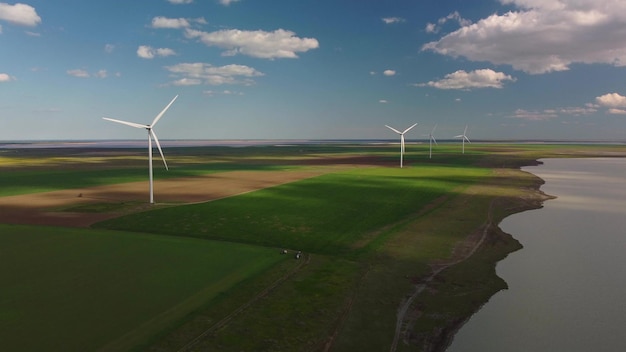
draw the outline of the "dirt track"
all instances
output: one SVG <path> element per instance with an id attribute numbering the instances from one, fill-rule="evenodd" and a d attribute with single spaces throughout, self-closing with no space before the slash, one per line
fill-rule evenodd
<path id="1" fill-rule="evenodd" d="M 79 227 L 86 227 L 96 222 L 117 216 L 117 213 L 84 213 L 61 211 L 59 209 L 92 203 L 116 203 L 134 201 L 148 201 L 148 182 L 144 181 L 87 188 L 65 190 L 5 197 L 0 197 L 0 223 L 62 226 Z M 241 171 L 227 172 L 195 177 L 160 180 L 154 181 L 154 197 L 156 203 L 188 203 L 205 202 L 273 186 L 316 176 L 329 172 L 329 169 L 319 169 L 304 171 Z"/>

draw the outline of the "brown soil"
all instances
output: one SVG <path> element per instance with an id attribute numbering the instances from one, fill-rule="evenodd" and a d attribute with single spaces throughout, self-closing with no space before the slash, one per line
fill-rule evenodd
<path id="1" fill-rule="evenodd" d="M 0 223 L 42 225 L 77 227 L 87 227 L 96 222 L 119 216 L 120 212 L 91 213 L 63 211 L 69 207 L 100 203 L 145 202 L 145 206 L 135 207 L 135 211 L 145 209 L 149 200 L 148 181 L 73 189 L 15 196 L 0 197 Z M 195 177 L 160 180 L 154 180 L 154 197 L 157 205 L 205 202 L 316 176 L 326 173 L 333 169 L 320 169 L 300 171 L 241 171 L 227 172 Z"/>

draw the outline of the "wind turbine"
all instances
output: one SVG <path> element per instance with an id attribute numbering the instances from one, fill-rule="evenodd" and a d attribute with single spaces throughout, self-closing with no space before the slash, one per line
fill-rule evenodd
<path id="1" fill-rule="evenodd" d="M 149 166 L 149 182 L 150 204 L 154 204 L 153 189 L 153 184 L 152 149 L 152 139 L 154 139 L 156 145 L 162 158 L 164 164 L 167 170 L 169 170 L 157 137 L 153 129 L 156 124 L 177 98 L 178 96 L 177 94 L 171 101 L 154 119 L 150 125 L 146 125 L 103 117 L 103 119 L 137 128 L 147 129 L 148 133 L 148 144 Z"/>
<path id="2" fill-rule="evenodd" d="M 469 139 L 466 135 L 467 130 L 468 126 L 466 124 L 465 129 L 462 135 L 458 135 L 454 137 L 457 138 L 462 138 L 462 141 L 463 148 L 462 150 L 464 155 L 464 143 L 466 139 L 468 143 L 471 143 Z"/>
<path id="3" fill-rule="evenodd" d="M 435 125 L 429 135 L 429 141 L 430 147 L 429 154 L 429 158 L 432 158 L 432 147 L 433 141 L 437 146 L 437 142 L 435 138 L 434 137 L 434 132 L 437 126 L 438 125 Z"/>
<path id="4" fill-rule="evenodd" d="M 402 169 L 403 165 L 403 156 L 405 152 L 405 145 L 404 134 L 417 125 L 417 123 L 416 123 L 411 126 L 402 132 L 399 131 L 387 125 L 384 126 L 388 128 L 400 135 L 401 141 L 401 145 L 400 162 L 400 166 Z"/>

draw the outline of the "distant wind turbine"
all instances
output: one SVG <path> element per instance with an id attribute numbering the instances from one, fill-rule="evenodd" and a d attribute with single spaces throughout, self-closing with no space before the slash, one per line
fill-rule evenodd
<path id="1" fill-rule="evenodd" d="M 166 170 L 169 170 L 157 137 L 153 129 L 156 124 L 177 98 L 178 96 L 177 94 L 171 101 L 154 119 L 150 125 L 146 125 L 103 117 L 103 119 L 137 128 L 147 129 L 148 133 L 148 144 L 149 166 L 149 182 L 150 204 L 154 204 L 153 190 L 153 186 L 152 147 L 152 140 L 153 138 L 158 149 L 164 163 Z"/>
<path id="2" fill-rule="evenodd" d="M 457 138 L 462 138 L 462 144 L 463 146 L 462 149 L 464 155 L 464 144 L 467 139 L 468 144 L 469 143 L 472 143 L 466 135 L 468 126 L 466 124 L 465 129 L 462 135 L 458 135 L 454 137 Z"/>
<path id="3" fill-rule="evenodd" d="M 402 132 L 399 131 L 387 125 L 384 126 L 388 128 L 400 135 L 401 141 L 400 163 L 400 166 L 402 169 L 403 165 L 403 156 L 405 152 L 405 143 L 404 134 L 410 130 L 418 124 L 416 123 L 411 126 Z"/>
<path id="4" fill-rule="evenodd" d="M 435 138 L 434 137 L 434 132 L 437 126 L 438 125 L 435 125 L 432 130 L 429 134 L 429 141 L 430 147 L 429 154 L 429 158 L 432 158 L 432 147 L 433 141 L 437 146 L 437 142 Z"/>

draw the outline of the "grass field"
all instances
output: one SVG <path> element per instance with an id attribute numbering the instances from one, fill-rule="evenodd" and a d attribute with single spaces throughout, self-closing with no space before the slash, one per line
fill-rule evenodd
<path id="1" fill-rule="evenodd" d="M 383 227 L 400 221 L 415 213 L 442 195 L 459 191 L 466 185 L 488 174 L 485 169 L 467 167 L 426 166 L 406 169 L 386 168 L 366 168 L 334 173 L 212 202 L 157 210 L 145 213 L 132 214 L 100 223 L 96 227 L 225 240 L 329 254 L 344 254 L 366 247 L 369 234 Z"/>
<path id="2" fill-rule="evenodd" d="M 192 350 L 247 351 L 388 351 L 395 332 L 399 308 L 419 283 L 425 282 L 436 266 L 458 261 L 484 232 L 489 235 L 471 258 L 458 262 L 427 283 L 429 288 L 414 301 L 402 323 L 398 351 L 439 351 L 462 322 L 506 284 L 495 275 L 495 262 L 520 246 L 513 238 L 498 231 L 495 225 L 508 214 L 540 206 L 539 179 L 516 169 L 542 157 L 594 156 L 601 155 L 626 156 L 626 147 L 614 146 L 478 144 L 466 145 L 466 155 L 459 154 L 460 145 L 442 143 L 428 160 L 428 144 L 408 145 L 404 169 L 399 169 L 397 145 L 308 145 L 277 147 L 229 148 L 183 148 L 167 152 L 171 172 L 157 171 L 156 178 L 192 176 L 235 170 L 285 170 L 342 166 L 319 176 L 206 203 L 166 207 L 124 216 L 97 224 L 93 229 L 0 225 L 0 341 L 6 350 L 105 350 L 178 351 L 187 346 Z M 130 156 L 102 155 L 102 151 L 49 150 L 0 155 L 0 196 L 146 180 L 145 157 L 135 149 Z M 277 249 L 304 250 L 306 261 L 294 261 L 292 254 L 282 257 Z M 105 205 L 86 206 L 91 212 L 108 211 Z"/>
<path id="3" fill-rule="evenodd" d="M 119 232 L 78 230 L 55 228 L 0 225 L 0 275 L 2 286 L 0 293 L 0 339 L 3 351 L 82 351 L 99 350 L 122 351 L 147 341 L 156 334 L 174 324 L 239 283 L 263 272 L 287 258 L 278 254 L 278 250 L 185 238 Z"/>

